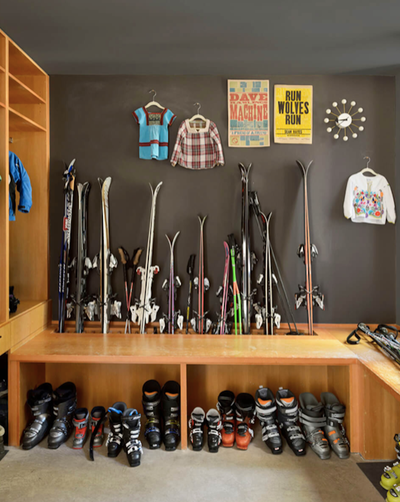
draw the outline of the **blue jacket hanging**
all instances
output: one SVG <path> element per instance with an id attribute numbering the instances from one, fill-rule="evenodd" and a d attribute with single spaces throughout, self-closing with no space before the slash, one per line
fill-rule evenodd
<path id="1" fill-rule="evenodd" d="M 10 151 L 9 154 L 9 172 L 10 176 L 9 191 L 9 221 L 15 221 L 16 205 L 16 195 L 15 191 L 18 190 L 20 196 L 19 199 L 18 211 L 28 214 L 32 206 L 32 189 L 30 179 L 20 159 L 15 154 Z"/>

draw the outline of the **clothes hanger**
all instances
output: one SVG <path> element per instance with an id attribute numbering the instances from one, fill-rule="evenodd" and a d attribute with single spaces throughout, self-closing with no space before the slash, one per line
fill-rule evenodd
<path id="1" fill-rule="evenodd" d="M 153 99 L 153 100 L 147 104 L 145 106 L 146 109 L 152 106 L 155 106 L 163 110 L 166 108 L 162 106 L 157 102 L 155 101 L 155 97 L 157 94 L 155 90 L 153 89 L 148 92 L 150 93 L 154 92 Z"/>
<path id="2" fill-rule="evenodd" d="M 362 159 L 368 159 L 367 162 L 367 166 L 363 169 L 360 172 L 360 173 L 369 172 L 376 176 L 378 175 L 374 170 L 369 167 L 369 164 L 371 160 L 370 157 L 366 156 Z"/>
<path id="3" fill-rule="evenodd" d="M 201 108 L 201 104 L 199 103 L 194 103 L 194 106 L 197 106 L 197 114 L 193 115 L 189 120 L 189 122 L 192 122 L 196 120 L 202 120 L 205 122 L 207 122 L 207 120 L 203 115 L 199 114 L 200 108 Z"/>

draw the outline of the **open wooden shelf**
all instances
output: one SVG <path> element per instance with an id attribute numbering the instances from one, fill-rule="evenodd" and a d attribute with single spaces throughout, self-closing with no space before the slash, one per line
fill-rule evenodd
<path id="1" fill-rule="evenodd" d="M 12 107 L 9 107 L 9 128 L 10 132 L 16 131 L 19 132 L 46 132 L 46 129 L 27 117 L 13 109 Z"/>
<path id="2" fill-rule="evenodd" d="M 46 74 L 32 59 L 11 40 L 9 39 L 9 72 L 15 75 L 38 76 L 46 76 Z"/>
<path id="3" fill-rule="evenodd" d="M 45 100 L 17 78 L 11 74 L 9 74 L 9 103 L 16 104 L 44 104 L 47 102 Z"/>

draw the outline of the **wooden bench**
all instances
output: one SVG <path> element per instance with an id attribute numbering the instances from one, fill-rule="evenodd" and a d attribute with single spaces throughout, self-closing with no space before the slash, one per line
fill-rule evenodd
<path id="1" fill-rule="evenodd" d="M 122 400 L 141 411 L 141 388 L 146 379 L 156 378 L 162 385 L 171 378 L 181 383 L 181 415 L 182 449 L 187 448 L 187 417 L 195 406 L 200 406 L 207 410 L 215 406 L 219 392 L 227 388 L 236 393 L 249 391 L 253 396 L 259 385 L 268 386 L 275 392 L 280 386 L 289 388 L 298 396 L 301 392 L 310 391 L 319 396 L 322 391 L 333 391 L 347 407 L 346 425 L 352 451 L 361 453 L 367 459 L 394 459 L 393 434 L 400 431 L 400 369 L 375 348 L 364 342 L 357 346 L 344 345 L 344 341 L 353 326 L 327 327 L 316 327 L 316 336 L 277 336 L 253 335 L 244 336 L 224 335 L 154 335 L 124 334 L 120 328 L 115 328 L 107 335 L 100 334 L 95 327 L 82 334 L 71 333 L 59 334 L 52 325 L 9 354 L 9 379 L 10 385 L 9 404 L 10 444 L 17 445 L 28 418 L 25 407 L 27 390 L 48 380 L 55 387 L 66 381 L 72 381 L 77 385 L 79 406 L 112 405 L 114 401 Z"/>

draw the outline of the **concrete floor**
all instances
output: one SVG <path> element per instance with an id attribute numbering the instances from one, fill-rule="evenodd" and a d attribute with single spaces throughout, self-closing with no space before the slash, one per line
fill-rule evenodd
<path id="1" fill-rule="evenodd" d="M 168 452 L 161 450 L 150 451 L 145 446 L 141 467 L 129 468 L 124 451 L 117 459 L 108 459 L 105 446 L 95 451 L 95 462 L 89 461 L 87 444 L 82 452 L 71 449 L 71 439 L 58 450 L 47 450 L 45 441 L 32 450 L 26 452 L 18 448 L 9 448 L 9 452 L 0 463 L 0 502 L 90 501 L 103 502 L 143 501 L 147 502 L 186 501 L 273 502 L 380 502 L 384 500 L 355 463 L 363 461 L 357 454 L 346 460 L 339 460 L 334 454 L 330 460 L 322 461 L 309 449 L 305 457 L 297 458 L 285 444 L 283 455 L 273 457 L 261 439 L 261 431 L 256 431 L 256 437 L 247 451 L 220 448 L 218 454 L 210 454 L 206 447 L 202 452 L 184 451 Z"/>

